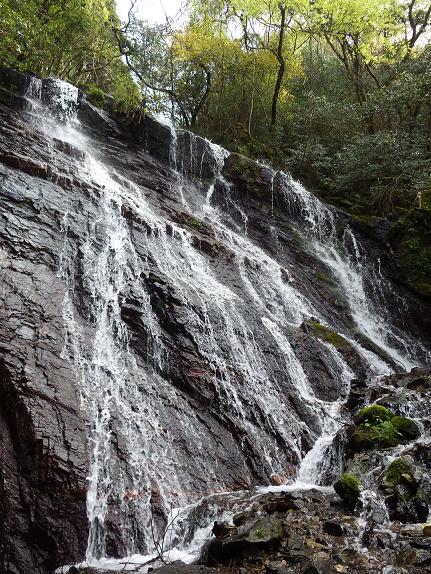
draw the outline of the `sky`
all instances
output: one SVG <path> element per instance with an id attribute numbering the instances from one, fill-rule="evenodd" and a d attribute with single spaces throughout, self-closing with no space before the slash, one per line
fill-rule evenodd
<path id="1" fill-rule="evenodd" d="M 140 19 L 148 21 L 152 23 L 161 23 L 165 21 L 165 15 L 172 17 L 176 16 L 182 3 L 182 0 L 137 0 L 135 7 L 135 13 Z M 131 4 L 131 0 L 116 0 L 117 10 L 118 15 L 122 20 L 126 20 L 129 8 Z"/>

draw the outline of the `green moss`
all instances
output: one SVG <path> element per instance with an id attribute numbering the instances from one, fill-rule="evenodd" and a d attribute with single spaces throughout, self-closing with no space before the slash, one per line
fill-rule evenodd
<path id="1" fill-rule="evenodd" d="M 356 476 L 350 473 L 344 473 L 334 485 L 334 490 L 340 497 L 343 501 L 346 506 L 352 510 L 354 509 L 359 498 L 361 486 L 360 481 Z"/>
<path id="2" fill-rule="evenodd" d="M 225 162 L 224 169 L 224 173 L 229 179 L 240 182 L 246 192 L 256 196 L 261 200 L 269 201 L 270 197 L 270 183 L 263 173 L 263 169 L 261 165 L 245 156 L 237 153 L 231 153 Z"/>
<path id="3" fill-rule="evenodd" d="M 191 216 L 188 216 L 184 218 L 187 225 L 196 229 L 200 231 L 204 229 L 205 227 L 205 225 L 200 221 Z"/>
<path id="4" fill-rule="evenodd" d="M 151 283 L 159 283 L 164 284 L 167 283 L 163 280 L 157 275 L 152 272 L 150 272 L 148 276 L 148 281 Z"/>
<path id="5" fill-rule="evenodd" d="M 387 448 L 395 446 L 399 444 L 420 436 L 420 431 L 416 423 L 412 420 L 405 417 L 397 416 L 384 406 L 375 404 L 364 408 L 354 417 L 355 428 L 351 436 L 351 444 L 354 451 L 362 451 L 377 447 Z"/>
<path id="6" fill-rule="evenodd" d="M 310 335 L 314 336 L 331 344 L 338 349 L 347 348 L 349 345 L 347 341 L 343 337 L 337 333 L 331 330 L 317 321 L 311 320 L 306 322 L 311 331 Z"/>
<path id="7" fill-rule="evenodd" d="M 315 275 L 316 279 L 317 279 L 322 282 L 332 286 L 333 286 L 337 285 L 332 276 L 328 275 L 325 274 L 320 272 L 316 272 Z"/>
<path id="8" fill-rule="evenodd" d="M 270 515 L 271 516 L 266 516 L 258 520 L 250 530 L 246 537 L 246 541 L 253 543 L 261 543 L 273 541 L 276 541 L 283 537 L 284 532 L 282 522 L 277 517 Z"/>
<path id="9" fill-rule="evenodd" d="M 366 215 L 358 214 L 360 215 L 353 215 L 352 222 L 356 228 L 360 230 L 364 234 L 373 237 L 375 236 L 375 229 L 378 224 L 382 221 L 382 218 L 374 216 Z"/>
<path id="10" fill-rule="evenodd" d="M 395 416 L 391 419 L 391 423 L 406 439 L 414 439 L 420 437 L 420 430 L 418 426 L 415 421 L 406 417 L 399 416 Z"/>
<path id="11" fill-rule="evenodd" d="M 245 156 L 240 154 L 235 154 L 235 161 L 232 165 L 231 172 L 237 176 L 249 180 L 258 179 L 260 175 L 260 171 L 261 169 L 258 163 L 257 163 Z"/>
<path id="12" fill-rule="evenodd" d="M 378 424 L 370 426 L 370 430 L 372 439 L 377 442 L 380 446 L 387 447 L 397 446 L 400 442 L 401 434 L 393 425 L 391 421 L 385 421 Z"/>
<path id="13" fill-rule="evenodd" d="M 385 421 L 378 424 L 365 426 L 365 424 L 362 424 L 356 427 L 351 437 L 351 443 L 353 450 L 358 452 L 367 450 L 378 447 L 387 448 L 393 447 L 402 442 L 402 435 L 393 426 L 390 421 Z"/>
<path id="14" fill-rule="evenodd" d="M 370 424 L 378 424 L 384 421 L 388 421 L 392 419 L 395 415 L 389 409 L 381 405 L 377 404 L 372 405 L 361 409 L 354 419 L 357 424 L 361 423 Z"/>
<path id="15" fill-rule="evenodd" d="M 408 463 L 402 458 L 398 458 L 389 464 L 387 468 L 385 473 L 384 480 L 385 484 L 394 487 L 398 485 L 403 479 L 402 475 L 407 475 L 413 477 L 412 469 Z"/>

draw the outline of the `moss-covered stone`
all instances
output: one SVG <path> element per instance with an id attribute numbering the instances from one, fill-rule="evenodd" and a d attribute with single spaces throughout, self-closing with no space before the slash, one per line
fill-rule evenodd
<path id="1" fill-rule="evenodd" d="M 266 543 L 280 540 L 284 534 L 282 522 L 276 516 L 269 515 L 258 520 L 252 527 L 247 534 L 245 540 L 251 543 Z"/>
<path id="2" fill-rule="evenodd" d="M 385 235 L 389 225 L 385 218 L 369 215 L 358 214 L 360 215 L 352 215 L 352 221 L 353 227 L 359 231 L 364 235 L 369 237 L 372 239 L 379 239 L 382 233 Z"/>
<path id="3" fill-rule="evenodd" d="M 407 461 L 401 458 L 398 458 L 391 462 L 386 469 L 384 476 L 384 483 L 386 486 L 390 486 L 394 487 L 401 483 L 405 479 L 403 475 L 413 478 L 413 472 L 411 466 L 407 462 Z"/>
<path id="4" fill-rule="evenodd" d="M 386 448 L 394 447 L 401 443 L 411 440 L 420 436 L 420 430 L 416 423 L 412 420 L 406 417 L 397 416 L 389 409 L 381 405 L 376 404 L 363 408 L 354 418 L 355 426 L 352 432 L 350 432 L 350 443 L 353 451 L 357 452 L 366 450 L 377 447 Z"/>
<path id="5" fill-rule="evenodd" d="M 394 416 L 391 420 L 392 425 L 407 439 L 414 439 L 419 437 L 421 433 L 419 427 L 415 421 L 406 417 L 398 416 Z"/>
<path id="6" fill-rule="evenodd" d="M 186 219 L 186 223 L 190 226 L 201 231 L 204 227 L 203 223 L 193 217 L 189 217 Z"/>
<path id="7" fill-rule="evenodd" d="M 271 200 L 271 175 L 269 170 L 260 164 L 243 155 L 236 153 L 232 153 L 226 158 L 223 169 L 223 175 L 228 179 L 235 182 L 237 186 L 247 193 L 258 197 L 260 201 L 264 200 L 268 201 Z"/>
<path id="8" fill-rule="evenodd" d="M 187 213 L 183 212 L 181 215 L 184 223 L 189 227 L 191 227 L 199 231 L 203 231 L 206 227 L 204 223 Z"/>
<path id="9" fill-rule="evenodd" d="M 420 484 L 415 478 L 413 469 L 409 463 L 403 458 L 398 458 L 391 462 L 385 470 L 381 486 L 386 495 L 385 501 L 389 514 L 390 520 L 398 520 L 403 523 L 419 523 L 425 521 L 428 515 L 428 498 L 425 492 L 420 488 Z"/>
<path id="10" fill-rule="evenodd" d="M 377 424 L 369 424 L 369 426 L 362 424 L 357 426 L 350 439 L 352 450 L 357 452 L 379 447 L 384 448 L 388 448 L 396 446 L 401 442 L 402 436 L 393 426 L 390 421 L 384 421 Z"/>
<path id="11" fill-rule="evenodd" d="M 333 277 L 329 275 L 320 272 L 316 272 L 315 275 L 316 279 L 317 279 L 321 282 L 334 287 L 338 285 L 337 284 Z"/>
<path id="12" fill-rule="evenodd" d="M 348 473 L 344 473 L 334 485 L 335 492 L 339 495 L 343 502 L 349 509 L 353 510 L 355 507 L 359 498 L 361 486 L 360 481 L 355 475 Z"/>
<path id="13" fill-rule="evenodd" d="M 369 406 L 362 408 L 359 412 L 354 418 L 355 423 L 358 424 L 363 423 L 378 424 L 385 421 L 391 420 L 395 415 L 387 408 L 378 404 L 374 404 Z"/>
<path id="14" fill-rule="evenodd" d="M 311 319 L 306 322 L 308 329 L 309 334 L 327 342 L 331 344 L 338 349 L 348 348 L 349 344 L 347 340 L 342 337 L 342 336 L 323 325 L 319 322 Z"/>
<path id="15" fill-rule="evenodd" d="M 402 482 L 410 482 L 415 479 L 413 479 L 413 473 L 412 468 L 407 461 L 402 458 L 397 458 L 389 464 L 385 471 L 384 480 L 385 486 L 398 486 Z M 406 478 L 410 476 L 410 479 Z"/>

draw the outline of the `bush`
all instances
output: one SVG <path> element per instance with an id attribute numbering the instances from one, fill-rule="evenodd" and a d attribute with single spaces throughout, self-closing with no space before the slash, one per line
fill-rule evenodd
<path id="1" fill-rule="evenodd" d="M 87 96 L 90 102 L 95 106 L 99 108 L 103 108 L 106 102 L 106 98 L 104 92 L 94 84 L 88 84 L 83 87 L 83 89 Z"/>

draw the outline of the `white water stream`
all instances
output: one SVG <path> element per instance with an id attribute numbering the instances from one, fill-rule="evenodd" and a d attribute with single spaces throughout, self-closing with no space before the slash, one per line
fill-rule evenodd
<path id="1" fill-rule="evenodd" d="M 85 564 L 128 570 L 154 557 L 156 537 L 151 507 L 157 494 L 166 513 L 176 517 L 166 544 L 168 559 L 195 557 L 215 518 L 224 514 L 214 495 L 206 522 L 188 539 L 180 536 L 201 495 L 195 491 L 195 467 L 199 468 L 209 489 L 222 492 L 226 486 L 207 457 L 205 429 L 193 415 L 183 395 L 161 374 L 170 362 L 158 318 L 153 309 L 145 279 L 154 269 L 168 281 L 186 314 L 187 327 L 205 363 L 221 404 L 258 457 L 267 475 L 284 472 L 288 464 L 287 451 L 301 461 L 295 481 L 284 489 L 309 488 L 320 484 L 334 436 L 342 425 L 341 407 L 354 374 L 336 348 L 321 341 L 318 347 L 340 388 L 340 399 L 325 401 L 317 397 L 288 335 L 310 317 L 320 318 L 319 312 L 290 272 L 247 237 L 247 213 L 227 194 L 229 207 L 235 210 L 243 223 L 229 225 L 212 202 L 217 182 L 226 185 L 221 174 L 227 151 L 208 142 L 216 173 L 205 194 L 196 198 L 191 217 L 210 222 L 216 238 L 233 255 L 240 287 L 223 282 L 208 263 L 208 259 L 194 247 L 193 234 L 181 225 L 168 220 L 147 202 L 141 189 L 98 160 L 73 113 L 78 93 L 71 85 L 56 83 L 51 105 L 62 110 L 62 124 L 49 117 L 38 123 L 48 138 L 64 140 L 82 152 L 83 159 L 75 159 L 81 178 L 94 192 L 97 217 L 88 221 L 87 234 L 81 238 L 81 286 L 75 285 L 75 253 L 67 234 L 76 214 L 64 213 L 62 225 L 64 245 L 59 272 L 66 285 L 64 302 L 65 354 L 73 362 L 87 422 L 91 457 L 89 466 L 87 508 L 90 530 Z M 333 213 L 299 185 L 281 173 L 281 190 L 292 209 L 301 212 L 300 232 L 309 239 L 310 249 L 332 272 L 347 299 L 355 326 L 396 362 L 408 368 L 415 363 L 410 341 L 394 331 L 366 293 L 362 252 L 351 230 L 347 229 L 342 241 L 337 240 Z M 129 332 L 122 316 L 122 306 L 131 284 L 139 297 L 139 315 L 148 335 L 147 354 L 150 358 L 143 369 L 130 347 Z M 191 209 L 183 194 L 183 186 L 191 185 L 185 177 L 195 168 L 202 169 L 204 157 L 194 157 L 194 135 L 190 134 L 190 157 L 186 168 L 177 161 L 177 132 L 172 128 L 170 158 L 173 169 L 180 168 L 177 181 L 183 206 Z M 124 560 L 106 559 L 106 536 L 114 516 L 121 529 Z M 126 207 L 145 223 L 144 254 L 136 249 L 130 227 L 121 212 Z M 353 342 L 375 375 L 390 370 L 385 363 L 357 341 Z M 286 383 L 293 398 L 301 403 L 313 424 L 311 429 L 285 401 Z M 75 303 L 77 288 L 86 290 L 89 307 L 87 321 L 80 316 Z M 179 443 L 194 443 L 197 460 L 190 466 Z M 260 329 L 265 333 L 275 359 L 271 359 L 261 344 Z M 167 411 L 178 413 L 178 428 L 171 428 Z M 304 456 L 301 444 L 304 435 L 314 444 Z M 273 375 L 270 360 L 275 360 L 283 381 Z M 40 98 L 40 90 L 33 84 L 28 98 Z M 353 256 L 346 246 L 348 241 L 353 247 Z M 249 294 L 245 302 L 240 292 Z"/>

